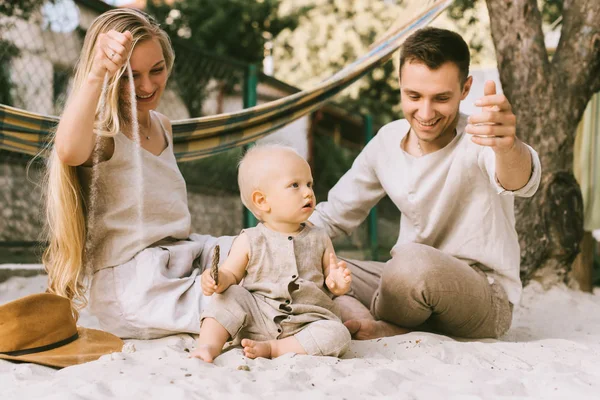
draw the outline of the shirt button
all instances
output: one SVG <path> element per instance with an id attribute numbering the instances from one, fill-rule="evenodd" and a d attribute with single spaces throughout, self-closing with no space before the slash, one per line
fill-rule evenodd
<path id="1" fill-rule="evenodd" d="M 293 238 L 294 237 L 290 236 L 289 235 L 288 240 L 292 241 L 290 240 L 293 240 Z"/>

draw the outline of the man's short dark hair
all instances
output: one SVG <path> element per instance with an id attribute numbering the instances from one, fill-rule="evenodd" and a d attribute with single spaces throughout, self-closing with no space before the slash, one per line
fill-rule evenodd
<path id="1" fill-rule="evenodd" d="M 407 62 L 415 62 L 424 64 L 429 68 L 433 70 L 437 69 L 447 62 L 452 62 L 458 67 L 460 80 L 463 86 L 469 74 L 470 55 L 468 46 L 464 40 L 459 34 L 449 30 L 431 27 L 427 27 L 417 31 L 407 38 L 402 47 L 400 58 L 400 75 L 403 65 Z"/>

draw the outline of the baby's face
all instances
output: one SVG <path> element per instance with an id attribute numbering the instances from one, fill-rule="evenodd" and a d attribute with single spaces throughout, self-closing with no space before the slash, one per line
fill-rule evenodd
<path id="1" fill-rule="evenodd" d="M 306 221 L 313 212 L 316 202 L 313 190 L 313 181 L 310 167 L 304 159 L 296 154 L 289 152 L 284 152 L 281 157 L 277 157 L 277 163 L 270 168 L 264 191 L 271 210 L 268 214 L 263 217 L 268 221 L 282 223 L 300 223 Z"/>

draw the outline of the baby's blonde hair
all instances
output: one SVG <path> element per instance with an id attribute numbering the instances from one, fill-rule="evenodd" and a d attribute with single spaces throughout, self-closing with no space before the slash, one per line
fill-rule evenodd
<path id="1" fill-rule="evenodd" d="M 264 189 L 265 180 L 268 176 L 269 171 L 277 167 L 272 164 L 272 156 L 279 152 L 290 152 L 304 159 L 294 147 L 279 143 L 268 143 L 266 144 L 259 144 L 252 147 L 244 154 L 238 165 L 238 183 L 241 200 L 244 206 L 250 210 L 258 220 L 262 220 L 260 211 L 254 207 L 251 196 L 254 191 Z"/>

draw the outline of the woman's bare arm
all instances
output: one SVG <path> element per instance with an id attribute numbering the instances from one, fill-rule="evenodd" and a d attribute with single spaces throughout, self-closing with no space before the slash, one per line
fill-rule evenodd
<path id="1" fill-rule="evenodd" d="M 107 33 L 99 35 L 94 52 L 94 58 L 91 70 L 82 85 L 70 96 L 57 129 L 55 140 L 55 148 L 61 161 L 69 165 L 74 166 L 83 164 L 90 159 L 93 149 L 95 139 L 93 131 L 96 110 L 101 94 L 105 74 L 114 75 L 127 60 L 128 54 L 131 47 L 132 37 L 130 32 L 120 33 L 113 30 Z"/>

